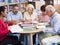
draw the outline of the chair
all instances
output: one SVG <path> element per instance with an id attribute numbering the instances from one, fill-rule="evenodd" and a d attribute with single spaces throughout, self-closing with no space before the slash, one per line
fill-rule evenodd
<path id="1" fill-rule="evenodd" d="M 59 43 L 56 44 L 59 45 L 60 45 L 60 41 Z"/>

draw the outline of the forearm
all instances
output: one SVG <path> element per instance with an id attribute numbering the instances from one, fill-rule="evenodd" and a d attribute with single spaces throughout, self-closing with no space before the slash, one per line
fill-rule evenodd
<path id="1" fill-rule="evenodd" d="M 45 33 L 57 34 L 57 33 L 52 27 L 51 29 L 46 29 L 42 31 Z"/>
<path id="2" fill-rule="evenodd" d="M 12 25 L 18 23 L 14 20 L 10 20 L 12 21 L 8 21 L 8 25 Z"/>

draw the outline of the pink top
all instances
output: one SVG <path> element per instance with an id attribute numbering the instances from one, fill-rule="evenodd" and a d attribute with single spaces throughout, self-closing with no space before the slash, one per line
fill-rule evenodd
<path id="1" fill-rule="evenodd" d="M 49 20 L 49 16 L 45 15 L 44 15 L 41 13 L 38 17 L 38 22 L 43 22 L 43 23 L 48 21 Z"/>

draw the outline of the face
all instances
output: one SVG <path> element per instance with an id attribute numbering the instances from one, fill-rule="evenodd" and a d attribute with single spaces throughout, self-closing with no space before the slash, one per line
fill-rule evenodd
<path id="1" fill-rule="evenodd" d="M 52 16 L 52 12 L 48 9 L 46 9 L 46 13 L 50 18 Z"/>
<path id="2" fill-rule="evenodd" d="M 14 7 L 13 12 L 15 14 L 19 13 L 18 12 L 19 7 L 18 9 L 18 7 Z"/>
<path id="3" fill-rule="evenodd" d="M 6 11 L 2 12 L 1 12 L 3 17 L 7 17 L 7 15 Z"/>
<path id="4" fill-rule="evenodd" d="M 29 13 L 33 13 L 33 9 L 32 8 L 28 8 L 28 11 Z"/>

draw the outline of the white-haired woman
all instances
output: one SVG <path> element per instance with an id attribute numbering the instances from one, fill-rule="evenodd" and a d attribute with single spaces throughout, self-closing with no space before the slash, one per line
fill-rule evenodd
<path id="1" fill-rule="evenodd" d="M 38 16 L 34 9 L 34 6 L 32 4 L 28 4 L 26 8 L 26 12 L 24 14 L 24 21 L 28 22 L 37 21 L 37 16 Z M 35 39 L 37 41 L 35 37 L 38 35 L 34 35 L 33 37 L 33 41 L 35 44 Z M 36 43 L 37 43 L 37 42 L 36 41 Z M 28 45 L 29 45 L 29 44 L 28 43 Z"/>
<path id="2" fill-rule="evenodd" d="M 35 21 L 37 18 L 37 14 L 34 10 L 34 6 L 32 4 L 28 4 L 26 10 L 26 12 L 24 14 L 24 20 L 27 21 Z"/>

